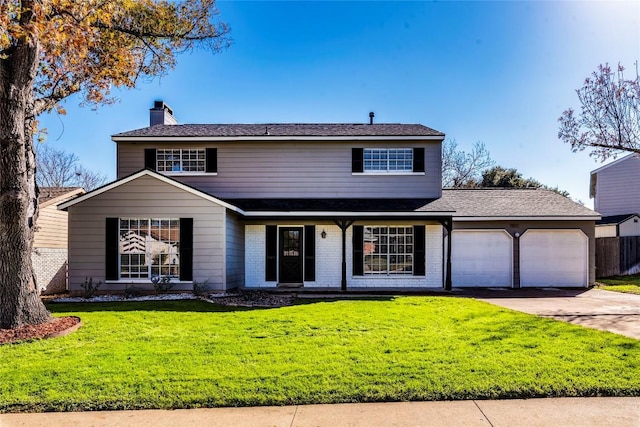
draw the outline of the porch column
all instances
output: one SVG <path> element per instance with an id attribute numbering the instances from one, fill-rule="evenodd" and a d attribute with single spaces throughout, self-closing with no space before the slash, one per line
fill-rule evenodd
<path id="1" fill-rule="evenodd" d="M 452 217 L 447 219 L 443 219 L 439 221 L 445 228 L 447 233 L 447 244 L 446 265 L 445 286 L 445 290 L 450 291 L 452 288 L 451 260 L 452 246 Z"/>
<path id="2" fill-rule="evenodd" d="M 334 223 L 341 229 L 342 233 L 342 265 L 341 288 L 342 291 L 347 291 L 347 278 L 346 255 L 346 232 L 349 227 L 354 223 L 354 221 L 340 220 L 334 220 Z"/>

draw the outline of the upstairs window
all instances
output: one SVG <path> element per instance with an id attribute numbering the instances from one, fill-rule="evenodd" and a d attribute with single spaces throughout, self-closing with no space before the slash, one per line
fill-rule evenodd
<path id="1" fill-rule="evenodd" d="M 183 172 L 205 172 L 206 157 L 205 153 L 205 149 L 158 149 L 156 152 L 156 160 L 157 164 L 156 169 L 159 172 L 172 172 L 176 173 Z"/>
<path id="2" fill-rule="evenodd" d="M 380 173 L 395 172 L 413 172 L 413 149 L 409 148 L 364 148 L 364 172 Z"/>
<path id="3" fill-rule="evenodd" d="M 144 167 L 159 172 L 167 174 L 190 174 L 217 173 L 217 148 L 199 148 L 181 149 L 177 148 L 163 149 L 148 148 L 144 149 Z"/>

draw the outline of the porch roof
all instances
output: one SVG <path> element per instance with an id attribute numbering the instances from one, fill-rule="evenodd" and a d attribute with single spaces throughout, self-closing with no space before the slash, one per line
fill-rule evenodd
<path id="1" fill-rule="evenodd" d="M 441 203 L 435 204 L 436 199 L 382 199 L 378 198 L 366 199 L 348 199 L 344 198 L 332 199 L 225 199 L 226 202 L 241 209 L 247 218 L 264 217 L 298 217 L 333 218 L 338 217 L 361 218 L 371 217 L 382 218 L 437 217 L 451 217 L 454 210 L 446 207 Z"/>

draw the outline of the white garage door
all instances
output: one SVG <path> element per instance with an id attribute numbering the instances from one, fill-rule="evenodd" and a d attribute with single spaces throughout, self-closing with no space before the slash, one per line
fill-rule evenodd
<path id="1" fill-rule="evenodd" d="M 521 287 L 586 287 L 588 283 L 588 237 L 579 230 L 564 230 L 528 230 L 520 237 L 520 273 Z"/>
<path id="2" fill-rule="evenodd" d="M 452 286 L 457 287 L 512 287 L 512 238 L 505 230 L 454 230 L 452 234 Z"/>

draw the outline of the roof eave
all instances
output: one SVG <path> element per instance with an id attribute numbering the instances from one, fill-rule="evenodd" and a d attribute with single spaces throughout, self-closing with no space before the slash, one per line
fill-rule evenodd
<path id="1" fill-rule="evenodd" d="M 453 215 L 453 220 L 461 222 L 484 221 L 595 221 L 601 219 L 601 215 L 561 215 L 553 216 L 555 215 L 527 216 L 459 216 Z"/>
<path id="2" fill-rule="evenodd" d="M 449 218 L 453 215 L 453 211 L 427 212 L 405 211 L 395 211 L 391 212 L 379 211 L 361 212 L 363 211 L 249 211 L 244 213 L 245 218 L 250 219 L 287 218 L 325 218 L 330 220 L 337 218 L 366 218 L 379 219 L 384 218 L 388 219 L 427 218 L 425 219 L 434 218 L 433 219 L 445 217 Z"/>
<path id="3" fill-rule="evenodd" d="M 392 140 L 413 141 L 443 141 L 446 135 L 442 135 L 397 135 L 379 136 L 381 135 L 369 136 L 364 135 L 358 136 L 266 136 L 262 135 L 250 136 L 123 136 L 113 135 L 111 138 L 113 142 L 178 142 L 182 141 L 189 142 L 202 142 L 249 141 L 325 141 L 329 140 L 334 141 L 388 141 Z"/>
<path id="4" fill-rule="evenodd" d="M 86 191 L 81 187 L 79 187 L 70 191 L 48 200 L 40 204 L 40 209 L 46 208 L 48 206 L 59 203 L 62 201 L 67 200 L 81 194 L 86 193 Z"/>

